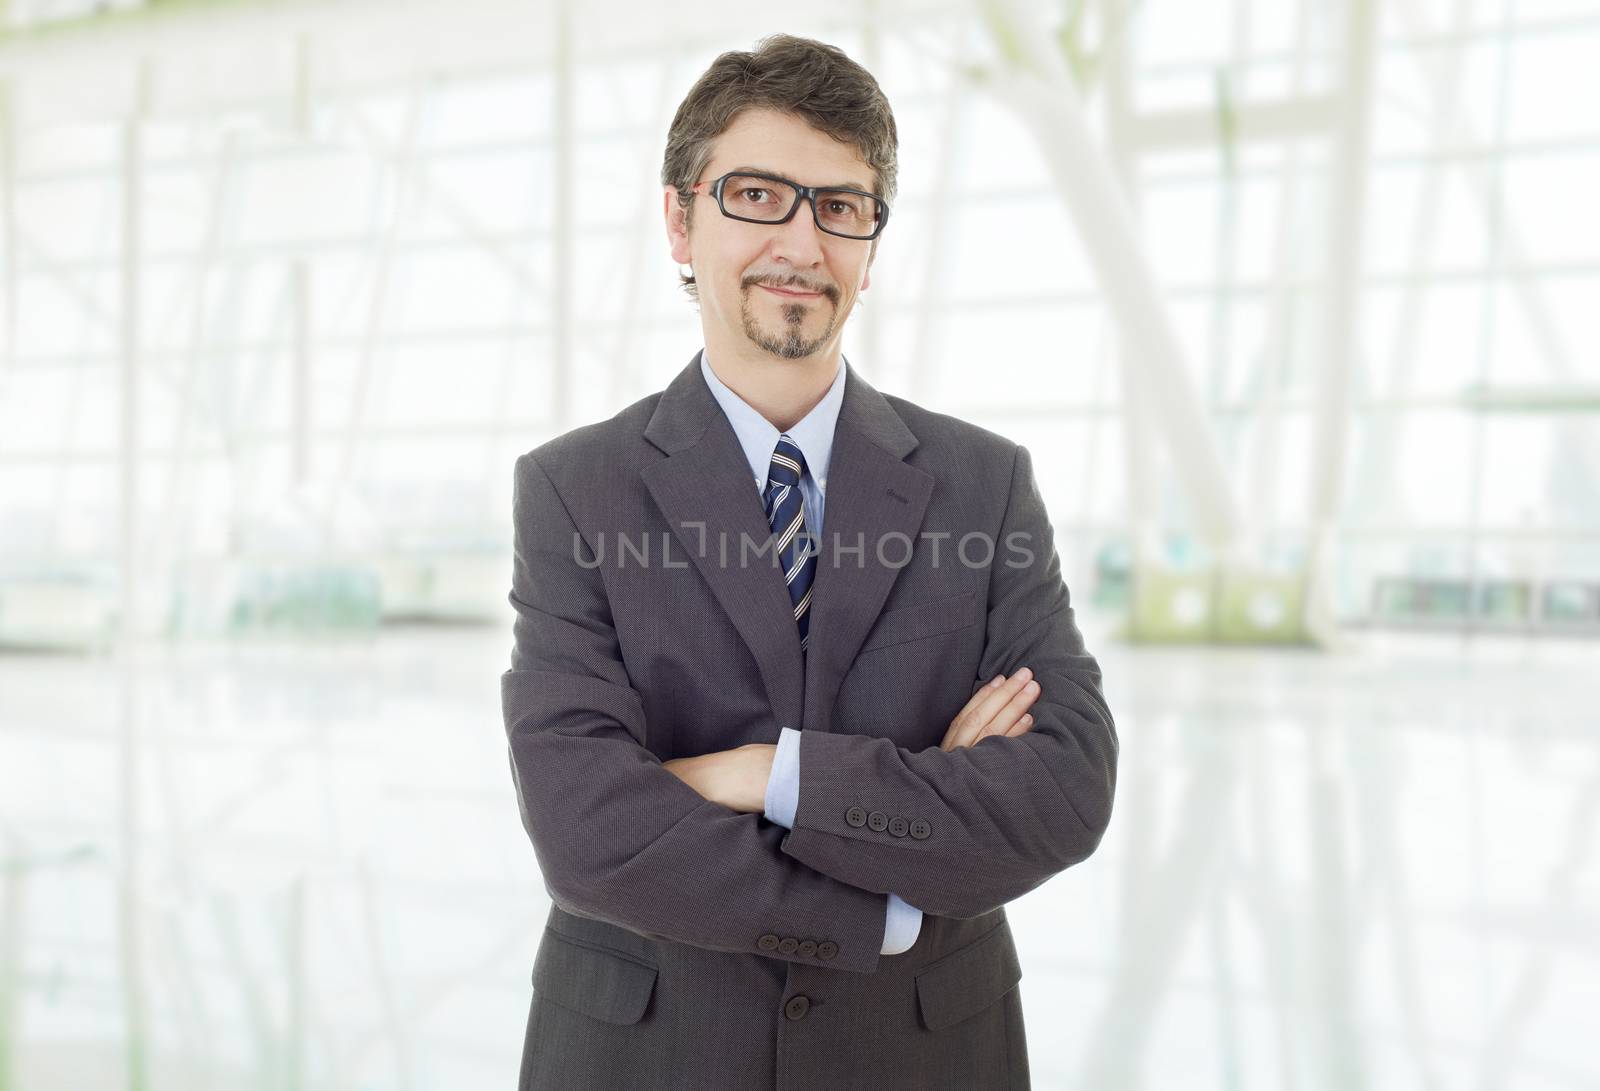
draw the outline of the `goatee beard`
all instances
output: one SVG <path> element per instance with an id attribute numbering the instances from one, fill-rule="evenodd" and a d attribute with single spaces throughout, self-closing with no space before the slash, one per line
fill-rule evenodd
<path id="1" fill-rule="evenodd" d="M 806 339 L 801 331 L 807 314 L 807 306 L 802 304 L 782 304 L 782 312 L 786 328 L 781 335 L 773 336 L 764 330 L 754 312 L 751 302 L 752 288 L 745 291 L 741 312 L 744 333 L 754 344 L 773 355 L 786 359 L 798 359 L 810 356 L 826 343 L 834 332 L 834 322 L 830 321 L 820 335 L 812 339 Z"/>

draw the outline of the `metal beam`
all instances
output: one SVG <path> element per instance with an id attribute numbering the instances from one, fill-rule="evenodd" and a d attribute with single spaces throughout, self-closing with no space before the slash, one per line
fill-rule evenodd
<path id="1" fill-rule="evenodd" d="M 1239 545 L 1243 516 L 1204 409 L 1186 366 L 1176 330 L 1116 179 L 1092 135 L 1075 79 L 1053 47 L 1054 38 L 1015 0 L 986 0 L 982 8 L 992 35 L 1000 45 L 1008 66 L 995 72 L 985 86 L 1013 108 L 1038 139 L 1039 148 L 1078 227 L 1080 239 L 1096 272 L 1127 349 L 1123 362 L 1128 373 L 1150 396 L 1150 410 L 1171 453 L 1173 468 L 1193 506 L 1193 518 L 1199 535 L 1220 555 L 1230 555 Z"/>
<path id="2" fill-rule="evenodd" d="M 1336 640 L 1338 625 L 1332 610 L 1332 528 L 1337 524 L 1343 498 L 1345 457 L 1350 428 L 1353 376 L 1359 363 L 1357 355 L 1366 194 L 1376 50 L 1376 14 L 1372 0 L 1348 0 L 1342 45 L 1344 52 L 1340 91 L 1341 115 L 1334 139 L 1325 271 L 1327 289 L 1322 307 L 1316 382 L 1318 410 L 1313 419 L 1310 512 L 1313 533 L 1307 549 L 1305 607 L 1307 628 L 1322 641 Z"/>

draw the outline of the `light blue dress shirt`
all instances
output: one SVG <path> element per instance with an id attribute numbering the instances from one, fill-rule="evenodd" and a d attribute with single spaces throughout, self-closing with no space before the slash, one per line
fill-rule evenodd
<path id="1" fill-rule="evenodd" d="M 787 434 L 804 456 L 807 472 L 799 481 L 806 526 L 820 546 L 829 459 L 846 376 L 845 364 L 842 358 L 833 383 L 818 404 L 798 423 L 783 434 L 762 415 L 722 382 L 710 367 L 706 352 L 701 354 L 701 373 L 735 432 L 749 464 L 757 490 L 764 497 L 772 455 L 780 435 Z M 798 804 L 800 730 L 782 726 L 765 797 L 765 817 L 775 823 L 791 829 Z M 912 947 L 920 932 L 922 912 L 891 893 L 887 895 L 885 935 L 881 954 L 899 954 Z"/>

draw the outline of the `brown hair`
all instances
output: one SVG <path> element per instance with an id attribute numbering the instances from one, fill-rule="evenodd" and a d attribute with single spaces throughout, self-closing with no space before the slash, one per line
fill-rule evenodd
<path id="1" fill-rule="evenodd" d="M 784 33 L 761 38 L 753 52 L 731 51 L 719 55 L 693 85 L 679 107 L 669 128 L 661 174 L 662 186 L 676 186 L 679 205 L 685 210 L 685 230 L 692 224 L 695 194 L 686 191 L 698 180 L 713 155 L 713 143 L 745 109 L 769 108 L 793 115 L 835 139 L 853 146 L 874 173 L 875 192 L 891 205 L 897 189 L 897 130 L 891 109 L 874 76 L 833 45 Z M 698 299 L 694 276 L 680 273 L 680 282 L 692 299 Z M 870 258 L 875 255 L 878 239 L 872 240 Z"/>

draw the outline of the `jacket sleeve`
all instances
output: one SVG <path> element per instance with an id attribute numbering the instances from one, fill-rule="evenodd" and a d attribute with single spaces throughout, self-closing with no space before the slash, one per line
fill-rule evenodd
<path id="1" fill-rule="evenodd" d="M 1015 450 L 1007 507 L 991 565 L 985 645 L 973 691 L 997 675 L 1030 666 L 1042 692 L 1029 710 L 1035 718 L 1030 730 L 1019 736 L 989 736 L 968 747 L 914 751 L 866 733 L 845 719 L 831 732 L 806 732 L 800 752 L 800 791 L 793 829 L 780 842 L 783 853 L 847 883 L 889 889 L 926 913 L 962 918 L 977 917 L 1026 893 L 1094 852 L 1109 822 L 1114 792 L 1118 742 L 1095 659 L 1085 650 L 1053 543 L 1053 533 L 1025 447 Z M 884 824 L 898 815 L 907 820 L 898 837 Z"/>
<path id="2" fill-rule="evenodd" d="M 792 828 L 794 815 L 798 804 L 799 778 L 799 749 L 803 733 L 785 725 L 780 731 L 764 799 L 764 813 L 768 820 L 786 828 Z M 915 943 L 920 933 L 923 913 L 890 891 L 886 899 L 884 940 L 880 954 L 898 954 L 909 950 Z"/>
<path id="3" fill-rule="evenodd" d="M 885 896 L 821 874 L 778 850 L 783 828 L 710 801 L 677 777 L 647 748 L 643 702 L 629 680 L 593 545 L 584 541 L 550 477 L 531 452 L 517 460 L 513 509 L 514 555 L 511 601 L 515 614 L 511 668 L 502 675 L 502 701 L 512 774 L 523 821 L 550 897 L 561 909 L 649 935 L 718 951 L 752 953 L 831 968 L 868 973 L 876 968 L 885 932 Z"/>

